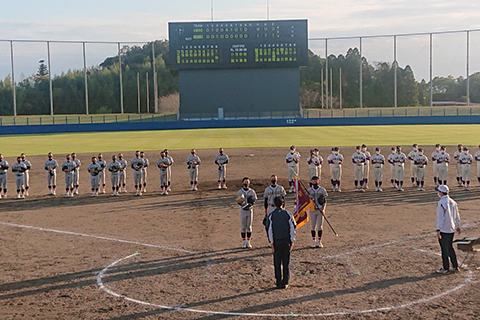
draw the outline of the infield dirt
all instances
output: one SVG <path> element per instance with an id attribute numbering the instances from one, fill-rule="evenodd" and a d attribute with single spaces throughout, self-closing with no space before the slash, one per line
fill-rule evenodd
<path id="1" fill-rule="evenodd" d="M 216 190 L 216 167 L 213 160 L 218 150 L 197 150 L 201 159 L 199 191 L 191 193 L 186 165 L 187 151 L 173 151 L 172 193 L 161 197 L 159 189 L 158 153 L 147 153 L 150 163 L 147 191 L 141 198 L 133 196 L 132 171 L 128 171 L 128 193 L 111 198 L 109 174 L 107 180 L 107 194 L 90 198 L 90 183 L 86 169 L 93 154 L 79 154 L 82 162 L 80 196 L 65 199 L 63 173 L 58 172 L 57 197 L 48 196 L 43 165 L 45 157 L 28 157 L 32 163 L 30 196 L 25 200 L 15 200 L 13 175 L 9 171 L 9 199 L 0 201 L 0 319 L 215 319 L 229 316 L 181 311 L 169 311 L 116 298 L 99 289 L 96 278 L 100 271 L 115 261 L 139 251 L 137 255 L 107 270 L 102 282 L 115 293 L 157 305 L 224 312 L 278 314 L 301 314 L 348 313 L 334 317 L 338 319 L 480 319 L 479 260 L 467 261 L 468 268 L 459 273 L 440 276 L 433 272 L 441 266 L 440 249 L 434 234 L 437 196 L 434 190 L 431 166 L 427 168 L 426 191 L 421 192 L 410 186 L 410 166 L 406 164 L 405 193 L 390 188 L 388 167 L 384 171 L 384 192 L 374 192 L 373 171 L 370 175 L 369 190 L 364 193 L 353 192 L 353 165 L 350 160 L 354 147 L 344 147 L 341 151 L 345 158 L 341 193 L 331 192 L 328 165 L 323 166 L 322 181 L 329 193 L 326 215 L 339 234 L 338 238 L 324 225 L 323 249 L 311 249 L 310 223 L 297 230 L 297 240 L 292 255 L 291 287 L 287 290 L 274 290 L 273 261 L 263 226 L 263 193 L 271 174 L 278 174 L 280 183 L 288 189 L 285 156 L 289 149 L 269 148 L 224 150 L 230 157 L 227 174 L 229 190 Z M 471 192 L 455 187 L 455 168 L 453 164 L 449 169 L 451 196 L 458 201 L 463 224 L 467 225 L 461 236 L 479 236 L 480 218 L 478 214 L 480 189 L 473 169 Z M 248 176 L 260 199 L 255 207 L 252 250 L 240 249 L 241 242 L 238 207 L 234 199 L 244 176 Z M 89 237 L 4 225 L 9 223 L 125 240 L 185 250 L 189 253 Z M 301 158 L 300 177 L 307 183 L 308 172 L 307 165 L 308 148 L 300 148 Z M 400 306 L 439 295 L 464 284 L 460 289 L 435 299 L 405 307 Z M 287 210 L 293 210 L 293 195 L 287 195 Z M 360 313 L 364 310 L 392 307 L 378 312 Z M 325 163 L 330 149 L 321 148 Z M 456 250 L 461 262 L 466 253 Z M 129 163 L 134 154 L 124 152 Z M 64 156 L 56 155 L 57 162 L 63 162 Z M 108 161 L 112 154 L 103 154 Z M 11 166 L 15 159 L 7 158 Z M 245 320 L 251 316 L 238 316 Z M 433 150 L 426 148 L 429 156 Z"/>

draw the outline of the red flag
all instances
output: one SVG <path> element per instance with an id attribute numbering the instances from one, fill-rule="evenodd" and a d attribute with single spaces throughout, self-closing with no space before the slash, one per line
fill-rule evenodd
<path id="1" fill-rule="evenodd" d="M 297 229 L 299 228 L 308 222 L 308 214 L 311 210 L 315 210 L 315 204 L 310 198 L 307 192 L 303 187 L 298 177 L 295 177 L 294 183 L 295 189 L 295 195 L 294 210 L 293 215 L 295 220 L 297 224 Z"/>

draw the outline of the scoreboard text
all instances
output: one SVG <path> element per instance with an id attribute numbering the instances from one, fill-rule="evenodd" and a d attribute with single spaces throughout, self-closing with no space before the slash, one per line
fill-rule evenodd
<path id="1" fill-rule="evenodd" d="M 299 67 L 307 64 L 308 60 L 307 29 L 307 20 L 283 20 L 277 21 L 209 22 L 185 23 L 169 23 L 169 64 L 172 69 L 210 69 L 233 68 L 266 68 Z"/>

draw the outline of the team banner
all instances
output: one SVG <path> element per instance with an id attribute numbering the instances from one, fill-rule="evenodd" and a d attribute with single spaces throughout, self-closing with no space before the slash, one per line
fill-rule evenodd
<path id="1" fill-rule="evenodd" d="M 310 198 L 306 190 L 305 190 L 298 177 L 295 177 L 294 183 L 295 189 L 295 195 L 294 210 L 293 215 L 295 220 L 297 224 L 297 229 L 299 228 L 308 222 L 308 214 L 311 210 L 315 210 L 315 204 Z"/>

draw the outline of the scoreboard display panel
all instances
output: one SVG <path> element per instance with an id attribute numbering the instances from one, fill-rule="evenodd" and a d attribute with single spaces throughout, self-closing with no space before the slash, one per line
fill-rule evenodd
<path id="1" fill-rule="evenodd" d="M 199 69 L 265 68 L 284 68 L 304 66 L 308 64 L 307 20 L 270 20 L 266 21 L 201 22 L 169 23 L 169 64 L 172 69 L 184 70 Z"/>

